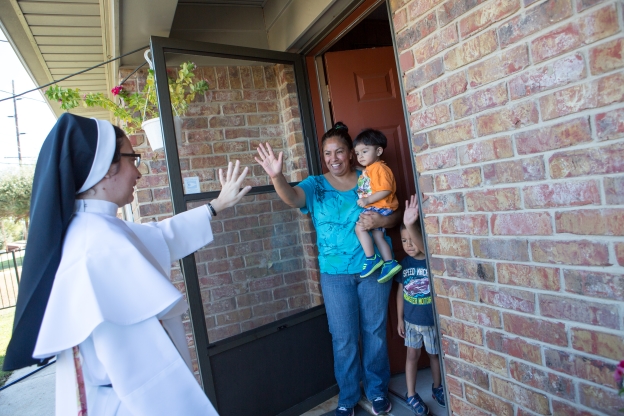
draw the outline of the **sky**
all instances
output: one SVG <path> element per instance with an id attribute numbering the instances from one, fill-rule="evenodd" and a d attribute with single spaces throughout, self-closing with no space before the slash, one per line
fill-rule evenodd
<path id="1" fill-rule="evenodd" d="M 20 97 L 24 99 L 16 101 L 19 126 L 20 133 L 26 133 L 20 135 L 20 145 L 23 163 L 25 165 L 34 165 L 41 146 L 44 140 L 56 121 L 55 116 L 46 102 L 41 92 L 36 91 Z M 11 81 L 15 80 L 15 92 L 18 93 L 35 88 L 36 84 L 32 80 L 10 45 L 6 40 L 4 33 L 0 29 L 0 99 L 11 96 Z M 18 157 L 15 123 L 12 117 L 14 113 L 13 100 L 0 102 L 0 170 L 12 169 L 18 165 Z"/>

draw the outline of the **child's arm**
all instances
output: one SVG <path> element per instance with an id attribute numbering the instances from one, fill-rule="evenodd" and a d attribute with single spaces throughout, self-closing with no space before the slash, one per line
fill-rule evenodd
<path id="1" fill-rule="evenodd" d="M 358 199 L 357 204 L 358 206 L 363 207 L 379 201 L 385 198 L 391 194 L 391 191 L 378 191 L 366 197 Z"/>
<path id="2" fill-rule="evenodd" d="M 403 338 L 405 338 L 404 315 L 403 291 L 403 284 L 399 283 L 398 287 L 396 300 L 397 304 L 398 334 Z"/>
<path id="3" fill-rule="evenodd" d="M 425 253 L 423 238 L 422 234 L 416 224 L 418 223 L 419 217 L 418 203 L 417 202 L 416 195 L 412 195 L 409 201 L 406 201 L 406 208 L 404 212 L 404 218 L 403 218 L 406 229 L 411 237 L 412 241 L 420 251 L 421 253 Z"/>

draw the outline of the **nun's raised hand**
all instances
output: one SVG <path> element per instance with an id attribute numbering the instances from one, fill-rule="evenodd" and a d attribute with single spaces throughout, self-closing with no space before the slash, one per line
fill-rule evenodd
<path id="1" fill-rule="evenodd" d="M 272 178 L 274 178 L 282 173 L 283 156 L 283 152 L 280 152 L 276 158 L 273 150 L 269 144 L 263 145 L 261 142 L 257 150 L 259 157 L 255 157 L 255 159 L 263 168 L 268 175 Z"/>
<path id="2" fill-rule="evenodd" d="M 240 187 L 248 172 L 248 167 L 245 167 L 240 173 L 240 163 L 237 159 L 236 163 L 229 162 L 227 172 L 224 178 L 223 169 L 219 169 L 219 178 L 222 188 L 218 198 L 210 202 L 217 213 L 224 209 L 232 206 L 239 202 L 252 188 L 251 186 Z"/>

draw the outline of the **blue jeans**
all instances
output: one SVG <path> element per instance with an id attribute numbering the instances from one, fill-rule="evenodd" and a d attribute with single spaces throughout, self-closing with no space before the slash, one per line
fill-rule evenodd
<path id="1" fill-rule="evenodd" d="M 360 399 L 360 381 L 362 380 L 367 398 L 371 400 L 378 397 L 387 395 L 390 372 L 386 336 L 386 328 L 388 304 L 392 281 L 381 284 L 377 282 L 379 271 L 365 278 L 360 278 L 358 274 L 331 274 L 321 273 L 321 283 L 330 331 L 332 338 L 335 376 L 340 390 L 338 406 L 354 407 Z M 360 355 L 359 341 L 361 341 L 361 360 Z"/>

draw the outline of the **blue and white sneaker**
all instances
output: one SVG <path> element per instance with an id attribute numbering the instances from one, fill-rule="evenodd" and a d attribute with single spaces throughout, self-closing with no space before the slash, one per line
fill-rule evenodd
<path id="1" fill-rule="evenodd" d="M 425 416 L 430 415 L 430 411 L 428 407 L 424 402 L 417 392 L 414 396 L 406 397 L 406 401 L 408 405 L 416 416 Z"/>
<path id="2" fill-rule="evenodd" d="M 385 397 L 376 397 L 372 402 L 373 413 L 376 415 L 387 415 L 388 413 L 392 409 L 392 405 L 390 401 Z"/>
<path id="3" fill-rule="evenodd" d="M 375 254 L 375 256 L 367 257 L 363 266 L 363 270 L 360 276 L 362 278 L 368 277 L 370 275 L 374 272 L 385 263 L 379 255 Z"/>
<path id="4" fill-rule="evenodd" d="M 445 399 L 443 386 L 441 383 L 438 388 L 434 388 L 432 383 L 432 396 L 433 398 L 438 404 L 439 405 L 444 408 L 446 407 L 445 403 Z"/>
<path id="5" fill-rule="evenodd" d="M 354 416 L 354 408 L 349 408 L 341 406 L 335 409 L 335 416 Z"/>
<path id="6" fill-rule="evenodd" d="M 392 279 L 396 274 L 402 270 L 402 266 L 394 259 L 383 263 L 383 266 L 381 270 L 380 276 L 377 281 L 380 283 L 385 283 Z"/>

